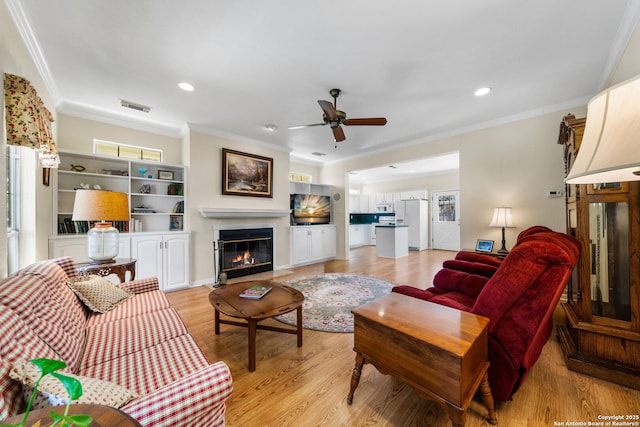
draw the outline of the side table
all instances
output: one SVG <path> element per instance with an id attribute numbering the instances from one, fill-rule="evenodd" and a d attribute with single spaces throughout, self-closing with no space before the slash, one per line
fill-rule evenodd
<path id="1" fill-rule="evenodd" d="M 94 404 L 71 404 L 69 410 L 69 415 L 78 415 L 80 414 L 92 416 L 92 421 L 89 427 L 110 427 L 114 426 L 123 427 L 141 427 L 140 423 L 129 415 L 115 408 L 107 406 Z M 39 425 L 44 426 L 50 425 L 53 421 L 49 414 L 52 410 L 59 414 L 63 414 L 66 405 L 59 405 L 61 406 L 49 407 L 30 411 L 25 426 Z M 23 415 L 18 415 L 2 421 L 3 424 L 18 424 L 21 422 Z"/>
<path id="2" fill-rule="evenodd" d="M 76 265 L 77 270 L 79 275 L 84 275 L 95 274 L 104 277 L 115 273 L 123 284 L 126 280 L 126 271 L 130 272 L 130 279 L 131 281 L 135 279 L 135 268 L 136 260 L 129 258 L 117 258 L 109 262 L 101 263 L 80 263 Z"/>

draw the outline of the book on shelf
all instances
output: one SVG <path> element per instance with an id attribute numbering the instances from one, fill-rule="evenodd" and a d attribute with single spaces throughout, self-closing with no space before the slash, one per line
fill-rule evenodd
<path id="1" fill-rule="evenodd" d="M 184 201 L 178 201 L 174 206 L 172 210 L 172 213 L 184 213 Z"/>
<path id="2" fill-rule="evenodd" d="M 97 221 L 74 221 L 69 218 L 65 218 L 60 222 L 58 224 L 58 234 L 84 234 L 88 232 L 94 226 Z M 120 232 L 129 232 L 129 221 L 108 221 Z"/>
<path id="3" fill-rule="evenodd" d="M 255 285 L 248 288 L 241 292 L 239 296 L 242 298 L 255 299 L 260 299 L 269 292 L 273 288 L 269 287 L 266 287 Z"/>

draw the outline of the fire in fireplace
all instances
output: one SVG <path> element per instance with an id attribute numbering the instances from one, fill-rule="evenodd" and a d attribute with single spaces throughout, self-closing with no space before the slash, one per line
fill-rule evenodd
<path id="1" fill-rule="evenodd" d="M 273 270 L 273 228 L 261 228 L 259 229 L 246 229 L 220 230 L 218 244 L 220 273 L 225 273 L 228 278 L 240 277 L 261 272 Z"/>

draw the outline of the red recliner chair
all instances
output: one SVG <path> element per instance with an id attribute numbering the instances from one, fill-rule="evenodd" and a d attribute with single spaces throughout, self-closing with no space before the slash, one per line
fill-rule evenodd
<path id="1" fill-rule="evenodd" d="M 551 334 L 553 312 L 577 262 L 580 254 L 579 242 L 571 236 L 551 231 L 540 230 L 523 235 L 515 246 L 490 277 L 445 267 L 434 276 L 434 286 L 424 290 L 408 286 L 396 286 L 392 291 L 484 316 L 489 318 L 489 381 L 494 398 L 503 401 L 508 401 L 521 385 L 529 369 L 534 365 Z"/>

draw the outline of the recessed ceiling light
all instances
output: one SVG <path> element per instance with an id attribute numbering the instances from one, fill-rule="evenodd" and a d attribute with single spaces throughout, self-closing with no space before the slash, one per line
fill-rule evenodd
<path id="1" fill-rule="evenodd" d="M 277 125 L 273 124 L 268 124 L 264 126 L 267 131 L 273 132 L 277 130 Z"/>
<path id="2" fill-rule="evenodd" d="M 478 89 L 474 92 L 475 97 L 476 96 L 482 96 L 486 95 L 491 92 L 491 88 L 489 87 L 483 87 Z"/>
<path id="3" fill-rule="evenodd" d="M 185 82 L 180 82 L 178 85 L 182 90 L 187 91 L 194 91 L 195 89 L 193 85 L 189 83 Z"/>

